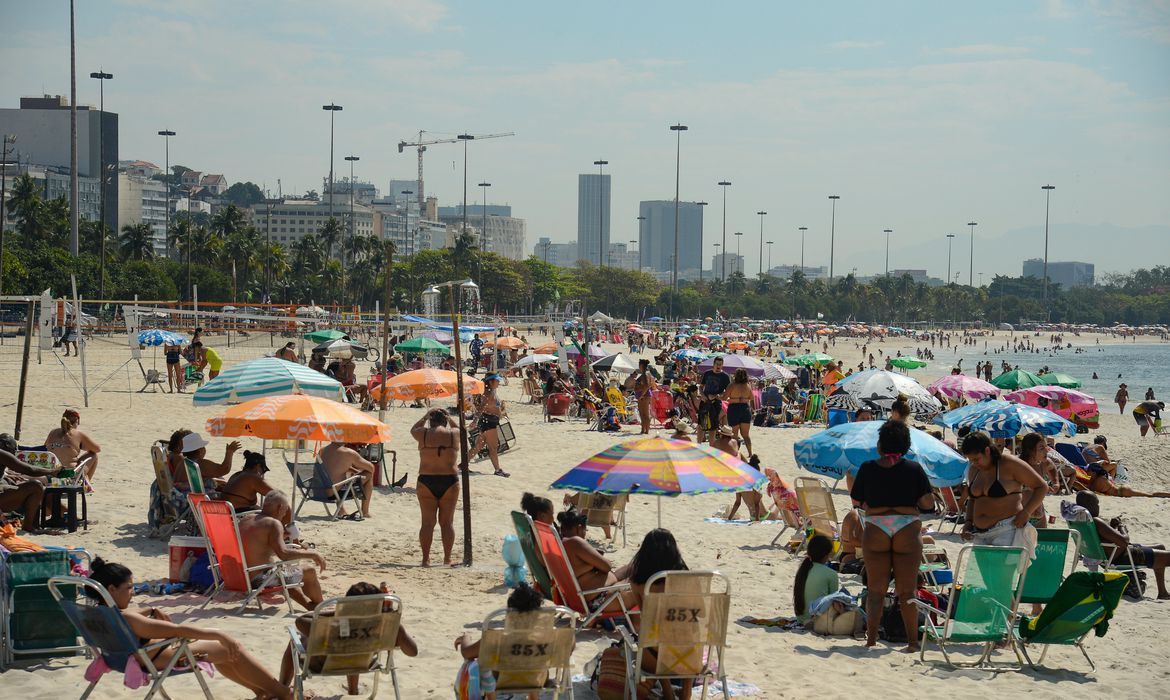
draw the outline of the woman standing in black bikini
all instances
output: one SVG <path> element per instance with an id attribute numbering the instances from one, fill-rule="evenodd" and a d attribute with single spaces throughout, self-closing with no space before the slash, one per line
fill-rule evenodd
<path id="1" fill-rule="evenodd" d="M 440 528 L 444 555 L 444 565 L 451 565 L 451 552 L 455 536 L 453 518 L 460 491 L 456 464 L 459 452 L 459 437 L 458 426 L 447 413 L 440 409 L 432 409 L 413 425 L 410 431 L 418 443 L 420 462 L 416 492 L 422 515 L 419 540 L 422 551 L 422 567 L 430 566 L 430 553 L 434 528 L 437 522 Z"/>
<path id="2" fill-rule="evenodd" d="M 496 394 L 501 379 L 500 375 L 494 373 L 484 378 L 485 389 L 482 396 L 479 410 L 474 419 L 479 430 L 479 435 L 470 454 L 475 455 L 486 445 L 496 475 L 506 477 L 511 476 L 499 467 L 498 450 L 499 438 L 497 430 L 502 418 L 502 404 Z"/>
<path id="3" fill-rule="evenodd" d="M 177 343 L 175 344 L 168 344 L 164 346 L 164 354 L 166 362 L 168 378 L 168 385 L 171 394 L 177 389 L 180 393 L 184 393 L 184 377 L 181 364 L 182 354 L 182 345 Z"/>
<path id="4" fill-rule="evenodd" d="M 727 413 L 727 423 L 732 430 L 735 438 L 745 446 L 749 456 L 753 453 L 751 439 L 749 435 L 751 426 L 755 399 L 749 384 L 746 370 L 740 368 L 735 371 L 732 383 L 728 388 L 725 395 L 728 402 Z"/>

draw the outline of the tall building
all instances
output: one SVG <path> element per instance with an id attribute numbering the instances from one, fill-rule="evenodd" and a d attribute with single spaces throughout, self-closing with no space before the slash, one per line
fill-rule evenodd
<path id="1" fill-rule="evenodd" d="M 166 232 L 167 210 L 166 185 L 162 182 L 128 172 L 120 172 L 117 179 L 119 191 L 117 216 L 120 226 L 135 225 L 143 222 L 150 226 L 153 234 L 153 246 L 156 257 L 165 257 L 167 250 Z"/>
<path id="2" fill-rule="evenodd" d="M 827 277 L 827 266 L 808 266 L 802 267 L 798 265 L 779 265 L 773 267 L 768 270 L 767 274 L 771 276 L 783 279 L 791 278 L 794 272 L 798 270 L 802 271 L 805 278 L 810 280 L 815 279 L 823 279 Z"/>
<path id="3" fill-rule="evenodd" d="M 1047 267 L 1048 277 L 1051 283 L 1060 285 L 1066 289 L 1081 286 L 1093 286 L 1095 276 L 1095 267 L 1094 263 L 1072 262 L 1059 262 L 1049 261 Z M 1043 259 L 1024 259 L 1023 266 L 1023 276 L 1043 279 L 1044 273 L 1044 264 Z"/>
<path id="4" fill-rule="evenodd" d="M 579 248 L 577 258 L 598 266 L 601 252 L 609 249 L 610 239 L 611 180 L 610 175 L 588 174 L 579 174 L 578 179 L 578 217 L 577 240 Z"/>
<path id="5" fill-rule="evenodd" d="M 547 237 L 541 237 L 533 248 L 533 256 L 540 260 L 559 267 L 574 267 L 577 260 L 578 245 L 576 241 L 565 243 L 554 243 Z"/>
<path id="6" fill-rule="evenodd" d="M 711 269 L 713 278 L 720 279 L 725 279 L 736 272 L 743 274 L 744 270 L 744 258 L 740 255 L 728 253 L 720 253 L 713 256 Z"/>
<path id="7" fill-rule="evenodd" d="M 671 199 L 640 202 L 639 214 L 645 218 L 640 237 L 640 246 L 642 265 L 660 272 L 672 270 L 672 259 L 674 254 L 675 216 L 675 202 Z M 695 202 L 679 202 L 678 250 L 679 260 L 678 268 L 680 278 L 696 277 L 701 265 L 701 244 L 703 228 L 703 207 Z"/>
<path id="8" fill-rule="evenodd" d="M 71 163 L 70 112 L 67 98 L 46 95 L 42 97 L 20 98 L 20 109 L 0 109 L 0 134 L 15 136 L 16 141 L 10 156 L 11 161 L 33 166 L 42 166 L 68 178 Z M 97 201 L 104 197 L 106 213 L 105 222 L 112 230 L 118 230 L 118 114 L 110 112 L 101 112 L 88 106 L 77 105 L 78 171 L 79 178 L 89 178 L 100 185 L 101 196 Z M 96 221 L 100 216 L 88 212 L 83 198 L 78 214 Z M 66 187 L 63 194 L 68 200 L 71 191 Z M 104 173 L 104 183 L 98 182 Z"/>
<path id="9" fill-rule="evenodd" d="M 526 220 L 512 216 L 511 205 L 468 204 L 466 219 L 469 233 L 477 237 L 477 243 L 483 250 L 496 253 L 509 259 L 520 260 L 526 257 Z M 458 230 L 463 221 L 462 204 L 450 207 L 438 207 L 439 221 Z"/>
<path id="10" fill-rule="evenodd" d="M 285 247 L 289 246 L 308 234 L 316 235 L 329 218 L 329 206 L 325 201 L 286 199 L 271 206 L 271 240 Z M 354 204 L 354 234 L 379 236 L 382 231 L 375 231 L 375 212 L 372 208 Z M 267 233 L 268 206 L 263 203 L 251 206 L 253 218 L 263 233 Z M 348 219 L 348 200 L 345 207 L 335 204 L 334 217 L 341 222 L 346 236 L 349 232 Z"/>
<path id="11" fill-rule="evenodd" d="M 627 270 L 639 270 L 639 253 L 635 250 L 630 250 L 627 243 L 610 243 L 607 255 L 606 265 Z"/>

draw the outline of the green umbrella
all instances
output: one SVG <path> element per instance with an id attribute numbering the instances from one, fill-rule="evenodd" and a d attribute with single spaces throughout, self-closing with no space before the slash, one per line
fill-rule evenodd
<path id="1" fill-rule="evenodd" d="M 1082 387 L 1082 382 L 1074 377 L 1061 372 L 1053 372 L 1039 376 L 1040 383 L 1044 385 L 1049 385 L 1058 386 L 1064 388 L 1074 389 Z"/>
<path id="2" fill-rule="evenodd" d="M 315 343 L 321 343 L 342 338 L 347 334 L 335 329 L 323 329 L 306 334 L 304 338 Z"/>
<path id="3" fill-rule="evenodd" d="M 395 350 L 404 353 L 417 353 L 451 355 L 451 352 L 447 346 L 435 340 L 424 337 L 418 337 L 395 345 Z"/>
<path id="4" fill-rule="evenodd" d="M 1016 390 L 1028 388 L 1045 384 L 1038 376 L 1025 370 L 1011 370 L 1000 375 L 991 380 L 992 384 L 999 388 L 1009 390 Z"/>
<path id="5" fill-rule="evenodd" d="M 920 359 L 908 357 L 896 357 L 891 360 L 892 366 L 903 369 L 916 369 L 926 367 L 928 363 Z"/>
<path id="6" fill-rule="evenodd" d="M 832 362 L 834 358 L 824 353 L 808 353 L 790 358 L 784 360 L 786 364 L 800 365 L 805 366 L 814 366 Z"/>

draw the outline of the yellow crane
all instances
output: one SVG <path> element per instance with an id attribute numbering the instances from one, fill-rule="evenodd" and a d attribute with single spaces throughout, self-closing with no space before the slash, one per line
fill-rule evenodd
<path id="1" fill-rule="evenodd" d="M 424 139 L 425 131 L 419 130 L 417 141 L 412 142 L 402 141 L 398 142 L 398 150 L 400 154 L 408 147 L 415 147 L 417 151 L 418 168 L 416 194 L 418 201 L 420 216 L 425 209 L 424 182 L 423 155 L 429 145 L 449 143 L 457 143 L 461 140 L 468 140 L 458 138 Z M 470 140 L 478 140 L 514 136 L 513 132 L 492 134 L 472 135 Z"/>

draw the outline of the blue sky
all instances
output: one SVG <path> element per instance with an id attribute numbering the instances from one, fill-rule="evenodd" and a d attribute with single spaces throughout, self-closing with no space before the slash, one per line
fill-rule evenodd
<path id="1" fill-rule="evenodd" d="M 573 3 L 366 0 L 176 3 L 159 0 L 78 1 L 78 71 L 82 76 L 101 67 L 117 76 L 107 89 L 107 106 L 121 115 L 122 155 L 162 162 L 161 128 L 174 129 L 171 162 L 275 187 L 279 177 L 286 193 L 318 188 L 328 168 L 328 116 L 319 105 L 337 102 L 337 170 L 349 152 L 360 156 L 358 175 L 379 183 L 415 176 L 414 153 L 397 154 L 396 143 L 421 129 L 442 134 L 516 131 L 515 137 L 471 144 L 468 180 L 493 182 L 489 201 L 509 204 L 529 222 L 529 246 L 545 234 L 561 242 L 576 238 L 576 175 L 604 157 L 614 178 L 613 241 L 637 238 L 637 201 L 673 197 L 675 144 L 667 125 L 683 122 L 681 197 L 708 201 L 706 260 L 721 234 L 719 179 L 728 179 L 728 234 L 743 230 L 746 268 L 756 270 L 760 209 L 767 210 L 764 240 L 774 240 L 772 263 L 792 262 L 798 255 L 798 226 L 809 226 L 807 262 L 828 264 L 829 194 L 838 194 L 836 271 L 880 272 L 884 263 L 884 228 L 892 228 L 891 265 L 946 273 L 946 232 L 967 235 L 966 221 L 977 220 L 975 271 L 1019 274 L 1021 258 L 1042 255 L 1043 183 L 1052 182 L 1052 259 L 1090 259 L 1107 271 L 1170 261 L 1170 0 L 935 3 L 931 2 Z M 7 29 L 0 53 L 0 104 L 13 107 L 22 95 L 68 92 L 68 2 L 0 0 L 0 23 Z M 461 198 L 460 150 L 436 145 L 427 153 L 427 191 L 449 205 Z M 1106 231 L 1108 243 L 1087 251 L 1072 230 Z M 79 101 L 97 103 L 96 84 L 80 79 Z M 954 268 L 968 269 L 967 246 L 956 245 Z"/>

